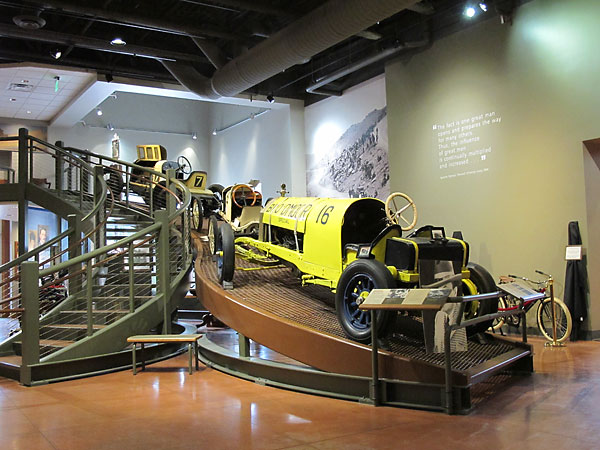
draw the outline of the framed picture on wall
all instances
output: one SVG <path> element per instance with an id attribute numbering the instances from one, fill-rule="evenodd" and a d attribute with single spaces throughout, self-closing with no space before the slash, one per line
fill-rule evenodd
<path id="1" fill-rule="evenodd" d="M 43 244 L 47 242 L 48 238 L 49 228 L 47 225 L 38 225 L 37 235 L 38 239 L 38 243 L 37 244 L 38 246 Z"/>
<path id="2" fill-rule="evenodd" d="M 38 234 L 37 230 L 29 230 L 28 233 L 28 244 L 27 251 L 33 250 L 38 244 L 37 236 Z"/>

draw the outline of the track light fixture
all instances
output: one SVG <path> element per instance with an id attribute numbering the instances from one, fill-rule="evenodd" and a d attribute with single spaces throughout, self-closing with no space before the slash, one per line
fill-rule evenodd
<path id="1" fill-rule="evenodd" d="M 476 13 L 476 9 L 472 6 L 470 5 L 466 7 L 464 13 L 466 17 L 470 18 L 474 17 Z"/>
<path id="2" fill-rule="evenodd" d="M 109 131 L 114 131 L 115 128 L 113 124 L 111 123 L 110 123 L 107 125 L 107 129 L 111 130 Z"/>
<path id="3" fill-rule="evenodd" d="M 116 46 L 124 46 L 126 45 L 126 41 L 125 41 L 120 37 L 116 37 L 110 41 L 111 45 Z"/>
<path id="4" fill-rule="evenodd" d="M 486 3 L 484 2 L 480 2 L 478 5 L 480 9 L 484 12 L 486 12 L 488 11 L 488 7 Z"/>
<path id="5" fill-rule="evenodd" d="M 62 51 L 59 49 L 53 49 L 50 53 L 53 58 L 57 60 L 61 58 L 62 54 Z"/>
<path id="6" fill-rule="evenodd" d="M 480 2 L 470 2 L 465 5 L 464 14 L 465 16 L 469 18 L 473 18 L 475 16 L 480 12 L 484 12 L 484 13 L 488 11 L 488 6 L 486 2 L 482 1 Z"/>
<path id="7" fill-rule="evenodd" d="M 272 93 L 268 94 L 266 98 L 269 103 L 273 103 L 275 100 L 275 99 Z"/>
<path id="8" fill-rule="evenodd" d="M 102 116 L 103 114 L 102 110 L 99 108 L 97 108 L 96 113 L 98 116 Z"/>
<path id="9" fill-rule="evenodd" d="M 192 134 L 192 138 L 193 140 L 197 140 L 197 133 L 195 132 L 193 133 Z"/>
<path id="10" fill-rule="evenodd" d="M 217 130 L 215 129 L 213 129 L 212 134 L 214 136 L 218 135 L 217 134 Z"/>

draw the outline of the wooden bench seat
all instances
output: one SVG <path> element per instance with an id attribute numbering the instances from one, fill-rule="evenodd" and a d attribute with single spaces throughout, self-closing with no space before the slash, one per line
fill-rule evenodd
<path id="1" fill-rule="evenodd" d="M 144 345 L 147 343 L 174 343 L 179 342 L 188 343 L 189 365 L 189 374 L 192 375 L 192 362 L 195 357 L 196 370 L 199 369 L 198 357 L 197 340 L 203 336 L 202 334 L 164 334 L 162 335 L 137 335 L 128 337 L 127 342 L 132 343 L 132 360 L 133 374 L 137 375 L 136 364 L 136 349 L 138 342 L 141 346 L 142 358 L 141 365 L 143 370 L 145 369 L 144 350 Z"/>

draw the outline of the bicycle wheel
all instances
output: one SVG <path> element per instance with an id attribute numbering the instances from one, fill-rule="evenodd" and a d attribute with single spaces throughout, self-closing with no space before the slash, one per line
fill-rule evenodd
<path id="1" fill-rule="evenodd" d="M 555 306 L 556 328 L 556 342 L 564 342 L 570 335 L 572 328 L 572 319 L 569 310 L 562 300 L 555 298 L 554 301 Z M 545 299 L 538 305 L 537 316 L 538 326 L 544 337 L 550 341 L 553 341 L 552 307 L 551 299 Z"/>
<path id="2" fill-rule="evenodd" d="M 488 331 L 495 332 L 500 330 L 505 323 L 505 321 L 506 317 L 500 317 L 493 320 L 492 324 L 488 329 Z M 498 310 L 501 311 L 506 309 L 507 307 L 507 302 L 506 302 L 504 297 L 499 297 L 498 302 Z"/>

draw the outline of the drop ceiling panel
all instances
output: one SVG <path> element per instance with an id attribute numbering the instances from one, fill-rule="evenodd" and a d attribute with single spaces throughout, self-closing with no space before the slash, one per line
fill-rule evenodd
<path id="1" fill-rule="evenodd" d="M 15 66 L 0 65 L 0 117 L 27 119 L 50 120 L 60 111 L 62 107 L 78 95 L 82 90 L 96 79 L 96 73 L 85 71 L 81 72 L 40 66 L 24 65 Z M 31 92 L 9 90 L 11 83 L 26 84 Z M 56 84 L 56 77 L 59 77 L 57 90 L 55 92 Z M 10 98 L 18 100 L 11 103 Z"/>

